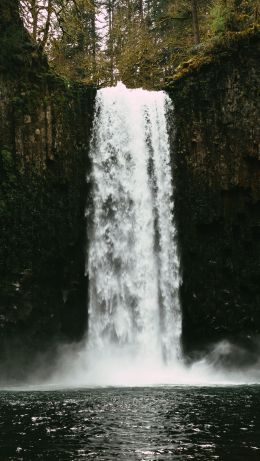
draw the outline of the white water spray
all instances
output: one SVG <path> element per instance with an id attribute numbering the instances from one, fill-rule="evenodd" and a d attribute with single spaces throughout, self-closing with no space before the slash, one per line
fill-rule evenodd
<path id="1" fill-rule="evenodd" d="M 173 362 L 179 359 L 180 353 L 181 320 L 178 294 L 179 284 L 179 263 L 175 238 L 176 231 L 172 218 L 173 207 L 169 143 L 166 122 L 166 111 L 170 109 L 170 100 L 164 92 L 150 92 L 142 90 L 129 90 L 121 83 L 114 88 L 101 89 L 97 94 L 94 124 L 90 153 L 93 165 L 91 180 L 93 187 L 93 222 L 90 226 L 87 271 L 89 278 L 89 322 L 88 345 L 93 354 L 123 351 L 131 355 L 132 359 L 144 363 Z"/>

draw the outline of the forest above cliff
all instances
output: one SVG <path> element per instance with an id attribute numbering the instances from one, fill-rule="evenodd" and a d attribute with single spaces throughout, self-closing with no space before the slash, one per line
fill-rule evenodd
<path id="1" fill-rule="evenodd" d="M 219 42 L 226 40 L 226 36 L 234 35 L 254 30 L 259 22 L 259 0 L 219 0 L 215 1 L 195 0 L 33 0 L 4 0 L 1 6 L 3 18 L 18 10 L 26 29 L 32 38 L 32 44 L 38 45 L 38 51 L 47 56 L 51 67 L 59 74 L 66 78 L 97 86 L 110 86 L 120 80 L 130 87 L 158 88 L 165 87 L 175 74 L 177 68 L 188 60 L 199 58 Z M 14 30 L 14 37 L 19 32 Z"/>

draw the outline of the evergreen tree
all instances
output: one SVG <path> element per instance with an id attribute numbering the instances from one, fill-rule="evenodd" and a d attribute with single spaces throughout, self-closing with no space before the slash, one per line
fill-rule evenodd
<path id="1" fill-rule="evenodd" d="M 199 43 L 206 44 L 215 37 L 230 31 L 235 33 L 255 25 L 258 21 L 258 10 L 259 0 L 106 0 L 20 0 L 20 11 L 26 27 L 34 38 L 48 54 L 51 65 L 60 73 L 71 78 L 87 83 L 97 84 L 98 86 L 113 85 L 120 79 L 130 86 L 161 87 L 174 72 L 178 65 L 200 49 Z M 13 0 L 2 0 L 3 5 L 14 4 L 17 12 L 17 3 Z"/>

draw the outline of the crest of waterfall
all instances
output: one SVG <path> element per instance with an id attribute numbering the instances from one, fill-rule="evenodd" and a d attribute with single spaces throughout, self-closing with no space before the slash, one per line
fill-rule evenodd
<path id="1" fill-rule="evenodd" d="M 130 351 L 133 356 L 152 363 L 155 360 L 168 363 L 177 360 L 180 355 L 181 318 L 178 292 L 180 283 L 179 266 L 173 210 L 173 188 L 170 161 L 170 152 L 167 128 L 167 112 L 172 110 L 170 99 L 164 92 L 147 91 L 139 89 L 129 90 L 121 83 L 115 87 L 102 89 L 97 92 L 94 123 L 90 152 L 92 163 L 91 183 L 92 187 L 92 204 L 88 211 L 88 254 L 86 268 L 89 279 L 89 315 L 88 348 L 95 351 Z"/>

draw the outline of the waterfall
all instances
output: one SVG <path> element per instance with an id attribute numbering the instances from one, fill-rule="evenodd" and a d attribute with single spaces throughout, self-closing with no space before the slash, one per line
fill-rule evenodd
<path id="1" fill-rule="evenodd" d="M 116 355 L 126 353 L 141 363 L 169 363 L 177 361 L 180 356 L 181 317 L 178 292 L 180 283 L 178 254 L 176 240 L 176 230 L 173 217 L 173 190 L 170 160 L 170 152 L 167 128 L 167 112 L 172 110 L 170 98 L 162 91 L 147 91 L 140 89 L 129 90 L 120 82 L 116 87 L 102 89 L 97 92 L 93 132 L 90 149 L 92 169 L 89 179 L 92 189 L 91 206 L 87 209 L 88 223 L 88 245 L 86 269 L 89 280 L 89 304 L 88 350 L 93 353 Z"/>
<path id="2" fill-rule="evenodd" d="M 86 210 L 88 242 L 86 258 L 86 274 L 88 278 L 88 334 L 82 343 L 74 347 L 70 345 L 62 347 L 59 367 L 50 380 L 53 385 L 85 386 L 124 385 L 130 386 L 166 384 L 221 384 L 245 382 L 243 372 L 222 370 L 217 363 L 232 350 L 237 353 L 238 348 L 225 341 L 214 345 L 205 357 L 187 367 L 182 357 L 180 342 L 181 330 L 181 314 L 179 301 L 180 269 L 177 247 L 173 197 L 174 183 L 171 170 L 170 151 L 167 127 L 167 118 L 173 119 L 171 100 L 164 92 L 146 91 L 139 89 L 129 90 L 121 83 L 115 87 L 102 89 L 97 92 L 93 130 L 90 148 L 92 168 L 88 178 L 91 190 L 90 202 Z M 259 370 L 252 368 L 248 382 L 259 382 Z"/>

